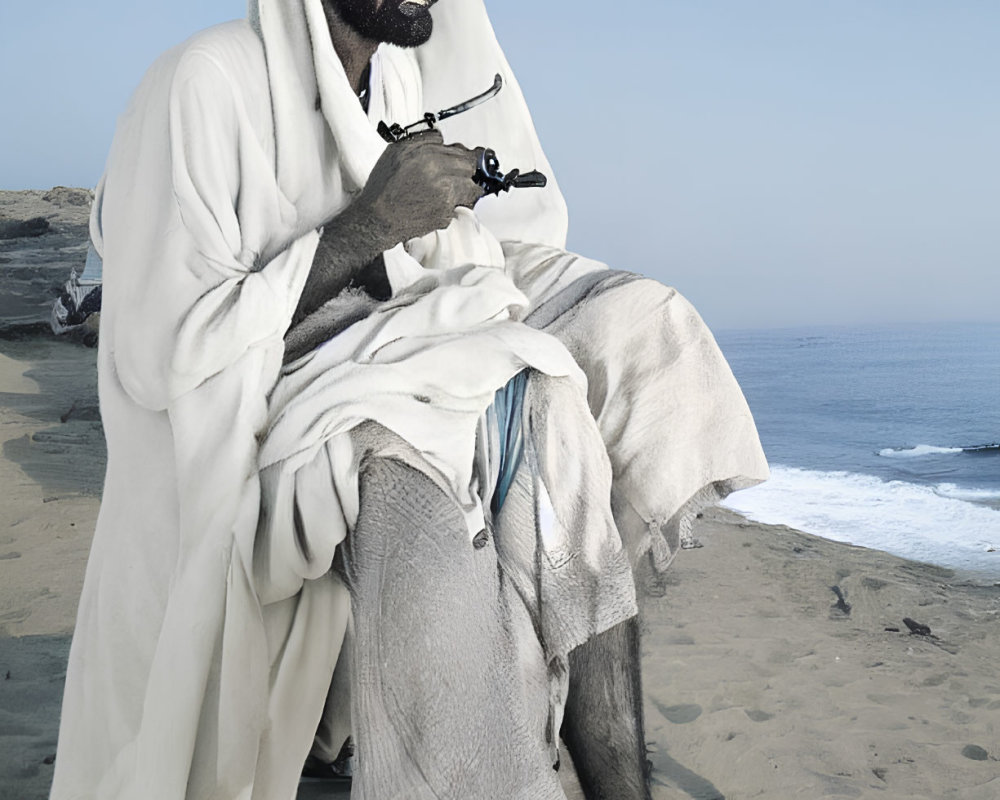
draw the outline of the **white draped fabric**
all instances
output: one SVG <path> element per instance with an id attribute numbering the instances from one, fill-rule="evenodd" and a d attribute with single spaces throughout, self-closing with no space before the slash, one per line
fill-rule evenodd
<path id="1" fill-rule="evenodd" d="M 671 521 L 702 487 L 761 480 L 767 473 L 746 404 L 703 325 L 679 298 L 662 301 L 679 310 L 676 371 L 656 378 L 671 398 L 667 417 L 643 400 L 632 417 L 617 404 L 632 401 L 639 352 L 610 379 L 593 377 L 604 369 L 600 340 L 589 342 L 568 317 L 553 314 L 548 333 L 519 322 L 604 266 L 565 254 L 566 209 L 557 184 L 485 200 L 444 231 L 407 244 L 386 256 L 395 298 L 371 318 L 282 373 L 283 342 L 325 223 L 329 225 L 363 185 L 384 146 L 372 127 L 380 119 L 404 124 L 482 91 L 499 71 L 507 86 L 495 100 L 442 126 L 446 139 L 496 148 L 503 165 L 552 173 L 538 142 L 524 99 L 495 38 L 481 0 L 444 0 L 434 11 L 436 31 L 430 43 L 412 52 L 382 46 L 373 61 L 371 115 L 365 116 L 332 48 L 320 0 L 252 0 L 248 19 L 209 29 L 161 57 L 148 72 L 118 126 L 92 219 L 92 238 L 105 263 L 99 360 L 100 398 L 108 446 L 108 472 L 70 658 L 52 798 L 289 799 L 317 723 L 347 620 L 346 589 L 327 574 L 333 549 L 351 527 L 356 474 L 346 430 L 373 417 L 414 445 L 475 528 L 481 513 L 470 490 L 475 424 L 496 389 L 525 366 L 570 382 L 589 395 L 617 482 L 611 494 L 647 528 Z M 291 487 L 318 474 L 305 469 L 321 450 L 342 456 L 324 476 L 338 496 L 322 541 L 305 561 L 278 542 Z M 675 406 L 683 411 L 668 438 L 682 448 L 675 467 L 646 474 L 645 463 L 674 456 L 642 445 L 666 425 Z M 634 346 L 629 335 L 604 320 L 609 347 Z M 617 387 L 602 405 L 593 387 Z M 664 475 L 679 482 L 668 491 L 652 481 Z M 659 338 L 674 322 L 656 321 Z M 448 413 L 462 422 L 440 429 Z"/>

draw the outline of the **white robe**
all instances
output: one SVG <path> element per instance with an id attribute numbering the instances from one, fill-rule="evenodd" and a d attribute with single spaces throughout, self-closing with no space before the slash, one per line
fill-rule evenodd
<path id="1" fill-rule="evenodd" d="M 251 6 L 250 22 L 233 22 L 206 31 L 161 57 L 148 73 L 119 124 L 95 207 L 91 234 L 104 259 L 104 301 L 99 358 L 100 398 L 108 446 L 108 472 L 70 658 L 52 798 L 267 798 L 287 796 L 301 762 L 303 736 L 311 736 L 322 709 L 301 687 L 327 683 L 338 653 L 335 636 L 315 647 L 309 627 L 346 625 L 343 587 L 305 569 L 287 569 L 279 581 L 262 585 L 253 561 L 261 497 L 261 439 L 274 427 L 269 400 L 279 382 L 285 335 L 312 261 L 322 224 L 335 217 L 362 185 L 384 146 L 373 130 L 372 120 L 407 122 L 480 92 L 501 72 L 508 85 L 496 100 L 443 126 L 447 138 L 495 147 L 505 166 L 552 172 L 539 146 L 522 96 L 495 39 L 480 0 L 445 3 L 435 9 L 436 36 L 413 53 L 383 46 L 375 60 L 371 121 L 363 114 L 329 41 L 319 0 L 261 0 Z M 525 313 L 602 266 L 565 255 L 566 209 L 554 179 L 548 187 L 484 201 L 444 233 L 428 236 L 388 255 L 389 276 L 397 294 L 421 279 L 424 269 L 466 268 L 469 328 Z M 724 393 L 724 437 L 705 430 L 704 418 L 678 433 L 689 455 L 670 470 L 682 476 L 662 504 L 651 501 L 648 476 L 617 490 L 643 527 L 668 522 L 706 484 L 760 480 L 767 474 L 748 410 L 700 320 L 682 312 L 681 339 L 696 344 L 673 389 L 681 404 L 701 408 L 702 398 Z M 481 382 L 498 387 L 523 364 L 583 382 L 574 357 L 553 336 L 525 329 L 513 333 L 498 367 Z M 468 450 L 451 449 L 449 479 L 461 500 Z M 633 425 L 620 450 L 629 463 L 641 463 L 641 425 Z M 704 381 L 697 361 L 707 352 L 714 381 Z M 279 460 L 295 454 L 286 438 Z"/>

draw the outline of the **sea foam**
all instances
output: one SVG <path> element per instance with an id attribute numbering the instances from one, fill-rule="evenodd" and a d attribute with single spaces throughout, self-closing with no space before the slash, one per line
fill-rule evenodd
<path id="1" fill-rule="evenodd" d="M 913 447 L 903 448 L 885 448 L 877 452 L 879 456 L 889 458 L 916 458 L 930 455 L 949 454 L 956 454 L 964 452 L 964 448 L 960 447 L 947 447 L 922 444 Z"/>
<path id="2" fill-rule="evenodd" d="M 943 483 L 937 485 L 934 490 L 939 496 L 976 503 L 994 504 L 1000 502 L 1000 490 L 996 489 L 964 488 L 951 483 Z"/>
<path id="3" fill-rule="evenodd" d="M 1000 576 L 1000 511 L 953 496 L 964 490 L 944 484 L 938 487 L 923 486 L 903 481 L 885 481 L 873 476 L 846 472 L 820 471 L 773 465 L 771 479 L 760 486 L 735 493 L 725 502 L 726 506 L 756 521 L 772 524 L 782 524 L 831 539 L 886 551 L 903 557 L 971 571 L 991 577 Z"/>

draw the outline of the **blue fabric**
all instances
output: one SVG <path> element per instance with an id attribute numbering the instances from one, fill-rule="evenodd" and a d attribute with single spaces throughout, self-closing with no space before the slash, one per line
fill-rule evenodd
<path id="1" fill-rule="evenodd" d="M 521 461 L 523 454 L 522 421 L 524 397 L 527 381 L 527 369 L 516 375 L 502 388 L 496 392 L 493 406 L 498 425 L 500 448 L 500 465 L 498 478 L 491 502 L 491 512 L 496 515 L 503 506 L 517 468 Z"/>

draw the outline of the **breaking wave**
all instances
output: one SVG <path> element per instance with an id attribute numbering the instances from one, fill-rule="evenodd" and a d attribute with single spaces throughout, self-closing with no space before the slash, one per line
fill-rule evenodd
<path id="1" fill-rule="evenodd" d="M 963 448 L 963 452 L 975 454 L 982 453 L 996 453 L 1000 454 L 1000 443 L 991 443 L 989 444 L 982 444 Z"/>
<path id="2" fill-rule="evenodd" d="M 915 458 L 929 455 L 946 454 L 955 454 L 964 452 L 964 448 L 960 447 L 943 447 L 921 444 L 913 447 L 905 448 L 885 448 L 877 452 L 879 456 L 889 458 Z"/>
<path id="3" fill-rule="evenodd" d="M 973 454 L 1000 453 L 1000 443 L 991 443 L 962 447 L 949 447 L 921 444 L 911 447 L 885 448 L 878 451 L 879 456 L 887 458 L 915 458 L 933 455 L 940 455 L 966 453 Z"/>
<path id="4" fill-rule="evenodd" d="M 908 558 L 1000 577 L 1000 511 L 981 503 L 988 501 L 987 490 L 963 489 L 954 485 L 923 486 L 903 481 L 885 481 L 873 476 L 855 473 L 819 471 L 772 465 L 772 479 L 759 486 L 732 494 L 725 503 L 727 507 L 759 522 L 785 525 L 831 539 L 885 551 Z"/>
<path id="5" fill-rule="evenodd" d="M 1000 490 L 990 489 L 967 488 L 961 487 L 951 483 L 943 483 L 935 487 L 935 492 L 940 496 L 975 503 L 985 503 L 989 504 L 1000 503 Z"/>

